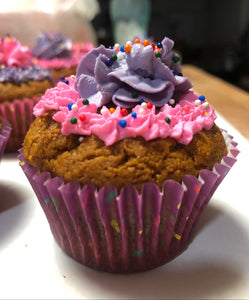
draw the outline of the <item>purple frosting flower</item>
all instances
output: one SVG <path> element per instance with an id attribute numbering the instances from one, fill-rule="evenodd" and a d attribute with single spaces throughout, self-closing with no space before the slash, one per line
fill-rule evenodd
<path id="1" fill-rule="evenodd" d="M 160 107 L 169 102 L 170 98 L 178 99 L 181 94 L 190 89 L 192 85 L 188 79 L 182 76 L 180 63 L 175 52 L 171 51 L 174 44 L 172 40 L 165 37 L 161 43 L 161 54 L 159 58 L 155 57 L 154 50 L 152 45 L 144 46 L 140 43 L 131 45 L 131 51 L 127 53 L 123 52 L 120 59 L 118 52 L 114 49 L 108 49 L 101 45 L 101 46 L 91 51 L 83 57 L 78 67 L 76 75 L 75 87 L 82 98 L 87 98 L 91 103 L 95 103 L 99 107 L 105 105 L 112 101 L 116 105 L 126 108 L 133 107 L 142 99 L 147 102 L 151 102 L 155 106 Z"/>
<path id="2" fill-rule="evenodd" d="M 72 46 L 72 44 L 71 40 L 65 37 L 60 33 L 50 33 L 42 32 L 38 37 L 35 45 L 32 50 L 32 55 L 37 58 L 42 59 L 50 59 L 70 56 L 70 50 Z"/>

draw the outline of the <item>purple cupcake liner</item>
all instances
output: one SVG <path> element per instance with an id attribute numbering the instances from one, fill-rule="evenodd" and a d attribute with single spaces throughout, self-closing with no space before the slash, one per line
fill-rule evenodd
<path id="1" fill-rule="evenodd" d="M 239 152 L 236 147 L 237 145 L 227 133 L 223 131 L 228 150 L 228 155 L 224 157 L 220 163 L 215 165 L 212 171 L 202 170 L 198 179 L 190 175 L 184 176 L 182 184 L 171 180 L 166 180 L 161 191 L 154 183 L 145 183 L 140 195 L 134 186 L 128 184 L 124 186 L 119 194 L 114 186 L 105 186 L 98 191 L 94 184 L 88 184 L 83 187 L 77 182 L 64 183 L 63 179 L 58 177 L 52 178 L 49 173 L 39 173 L 37 169 L 29 165 L 23 156 L 21 148 L 19 156 L 20 164 L 32 186 L 37 196 L 46 216 L 53 234 L 60 247 L 72 258 L 81 263 L 97 270 L 122 273 L 143 271 L 151 269 L 170 261 L 184 251 L 191 240 L 191 234 L 197 223 L 199 218 L 216 189 L 233 165 Z"/>
<path id="2" fill-rule="evenodd" d="M 3 127 L 1 131 L 0 132 L 0 159 L 1 159 L 5 150 L 6 146 L 8 140 L 12 129 L 9 123 L 5 120 L 1 121 L 3 122 Z"/>
<path id="3" fill-rule="evenodd" d="M 30 126 L 34 119 L 33 112 L 33 108 L 35 104 L 39 101 L 39 97 L 35 97 L 33 98 L 16 99 L 13 101 L 5 101 L 0 104 L 0 115 L 11 124 L 12 130 L 6 146 L 6 152 L 13 152 L 18 150 L 22 145 L 25 136 Z"/>

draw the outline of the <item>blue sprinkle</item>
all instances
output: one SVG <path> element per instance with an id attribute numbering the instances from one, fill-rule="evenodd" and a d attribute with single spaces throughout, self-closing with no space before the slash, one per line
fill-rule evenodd
<path id="1" fill-rule="evenodd" d="M 119 124 L 122 128 L 124 128 L 128 125 L 127 124 L 126 120 L 121 120 L 120 119 Z"/>
<path id="2" fill-rule="evenodd" d="M 122 52 L 125 52 L 124 47 L 124 46 L 123 44 L 120 48 L 121 53 Z"/>
<path id="3" fill-rule="evenodd" d="M 144 101 L 144 99 L 142 97 L 140 100 L 140 103 L 143 103 Z"/>
<path id="4" fill-rule="evenodd" d="M 162 48 L 162 43 L 160 41 L 158 44 L 157 42 L 157 47 L 160 48 Z"/>
<path id="5" fill-rule="evenodd" d="M 73 103 L 69 103 L 67 106 L 70 111 L 72 108 Z"/>
<path id="6" fill-rule="evenodd" d="M 116 193 L 114 190 L 110 192 L 105 200 L 106 203 L 110 202 L 110 201 L 116 197 Z"/>
<path id="7" fill-rule="evenodd" d="M 172 69 L 171 71 L 174 76 L 176 75 L 176 71 Z"/>
<path id="8" fill-rule="evenodd" d="M 113 61 L 110 57 L 110 59 L 106 59 L 105 62 L 106 66 L 111 67 L 113 63 Z"/>
<path id="9" fill-rule="evenodd" d="M 131 115 L 135 120 L 137 117 L 137 116 L 136 112 L 132 112 Z"/>
<path id="10" fill-rule="evenodd" d="M 205 96 L 201 95 L 199 97 L 200 102 L 201 101 L 205 101 Z"/>
<path id="11" fill-rule="evenodd" d="M 69 83 L 70 82 L 66 79 L 65 78 L 63 75 L 61 78 L 61 81 L 68 85 Z"/>

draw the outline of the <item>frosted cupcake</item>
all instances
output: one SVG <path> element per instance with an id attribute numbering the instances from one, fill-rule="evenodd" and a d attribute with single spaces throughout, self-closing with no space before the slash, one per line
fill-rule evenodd
<path id="1" fill-rule="evenodd" d="M 188 79 L 182 75 L 179 58 L 173 50 L 173 41 L 165 37 L 162 42 L 155 45 L 147 41 L 130 42 L 119 48 L 109 49 L 101 46 L 89 52 L 80 62 L 76 75 L 59 82 L 57 86 L 47 91 L 33 110 L 36 118 L 25 138 L 23 150 L 19 153 L 20 163 L 36 194 L 45 213 L 56 241 L 66 253 L 81 263 L 95 269 L 110 272 L 132 272 L 149 270 L 168 262 L 185 250 L 191 240 L 191 234 L 200 216 L 215 190 L 232 166 L 238 152 L 232 138 L 216 126 L 214 122 L 216 117 L 214 110 L 208 103 L 204 96 L 197 96 L 191 89 L 192 85 Z"/>
<path id="2" fill-rule="evenodd" d="M 1 114 L 0 117 L 0 161 L 2 157 L 8 140 L 11 130 L 11 128 L 8 122 L 2 119 Z"/>
<path id="3" fill-rule="evenodd" d="M 60 77 L 66 77 L 71 75 L 75 75 L 77 66 L 84 55 L 93 48 L 92 43 L 88 42 L 83 42 L 73 43 L 71 40 L 60 33 L 52 33 L 42 32 L 38 37 L 35 45 L 32 50 L 33 59 L 33 63 L 44 68 L 51 69 L 52 75 L 56 82 L 62 78 Z"/>
<path id="4" fill-rule="evenodd" d="M 6 36 L 0 40 L 0 115 L 12 125 L 12 131 L 6 147 L 7 152 L 16 151 L 20 148 L 26 133 L 33 120 L 33 107 L 38 101 L 40 96 L 49 88 L 53 86 L 51 79 L 50 71 L 38 67 L 32 66 L 31 53 L 29 48 L 20 44 L 20 42 L 13 38 Z"/>

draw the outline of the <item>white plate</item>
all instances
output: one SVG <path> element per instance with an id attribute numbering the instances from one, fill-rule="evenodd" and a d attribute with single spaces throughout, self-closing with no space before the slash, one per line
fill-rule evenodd
<path id="1" fill-rule="evenodd" d="M 0 167 L 0 298 L 38 298 L 129 299 L 172 299 L 229 298 L 244 299 L 249 298 L 249 198 L 248 188 L 249 152 L 249 142 L 245 139 L 225 120 L 218 115 L 217 124 L 228 131 L 239 144 L 238 148 L 241 152 L 234 166 L 217 190 L 200 221 L 195 238 L 186 251 L 171 262 L 159 268 L 147 272 L 128 275 L 107 274 L 95 271 L 80 265 L 62 252 L 55 242 L 50 231 L 48 224 L 36 198 L 14 155 L 4 155 Z"/>

